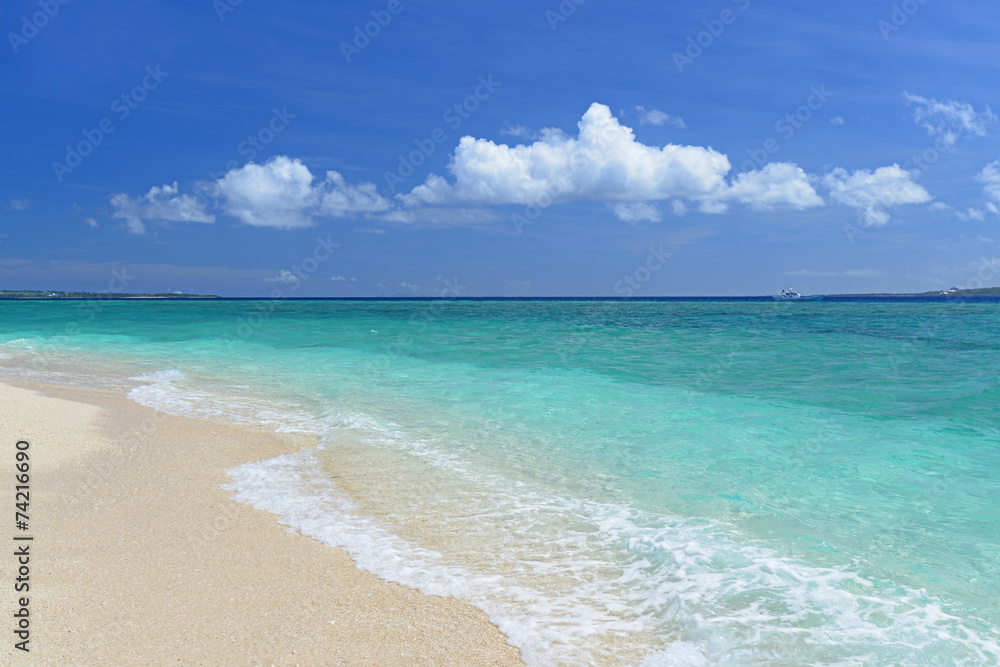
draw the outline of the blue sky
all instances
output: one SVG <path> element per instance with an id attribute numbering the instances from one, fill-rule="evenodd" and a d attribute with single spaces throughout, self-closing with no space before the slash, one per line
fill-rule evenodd
<path id="1" fill-rule="evenodd" d="M 764 295 L 790 285 L 805 293 L 908 291 L 1000 284 L 997 244 L 1000 239 L 1000 126 L 996 63 L 1000 61 L 1000 14 L 991 2 L 843 2 L 832 4 L 719 0 L 679 3 L 540 2 L 472 3 L 397 0 L 353 3 L 271 3 L 255 0 L 106 2 L 10 0 L 2 6 L 0 233 L 0 281 L 6 289 L 181 291 L 237 296 L 522 295 Z"/>

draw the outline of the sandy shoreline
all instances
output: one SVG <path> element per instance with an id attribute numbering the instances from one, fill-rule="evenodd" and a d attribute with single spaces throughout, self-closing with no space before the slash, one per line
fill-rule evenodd
<path id="1" fill-rule="evenodd" d="M 166 415 L 110 393 L 9 381 L 0 385 L 0 474 L 13 484 L 14 444 L 19 438 L 31 441 L 31 654 L 15 651 L 9 628 L 0 655 L 2 664 L 208 664 L 521 665 L 519 653 L 481 611 L 456 600 L 429 596 L 386 582 L 356 568 L 347 553 L 286 530 L 271 515 L 230 500 L 233 493 L 220 489 L 230 467 L 314 446 L 307 438 Z M 15 607 L 11 556 L 1 558 L 3 617 L 10 619 Z M 6 532 L 10 541 L 15 530 L 11 522 Z"/>

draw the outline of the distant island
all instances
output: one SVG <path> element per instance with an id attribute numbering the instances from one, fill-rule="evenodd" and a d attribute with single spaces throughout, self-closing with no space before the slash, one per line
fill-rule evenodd
<path id="1" fill-rule="evenodd" d="M 79 299 L 217 299 L 221 297 L 213 295 L 200 295 L 177 293 L 136 294 L 101 292 L 78 292 L 31 290 L 0 290 L 0 299 L 30 299 L 34 300 Z"/>
<path id="2" fill-rule="evenodd" d="M 831 294 L 825 296 L 842 298 L 861 297 L 900 298 L 955 297 L 955 298 L 972 297 L 1000 297 L 1000 287 L 994 287 L 974 289 L 961 289 L 955 287 L 945 290 L 940 290 L 918 293 L 906 293 L 902 294 L 888 293 L 853 294 Z"/>

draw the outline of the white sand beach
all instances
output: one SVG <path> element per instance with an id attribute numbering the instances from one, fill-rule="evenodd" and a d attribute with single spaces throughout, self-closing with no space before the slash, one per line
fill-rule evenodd
<path id="1" fill-rule="evenodd" d="M 31 506 L 30 654 L 15 650 L 10 638 L 0 650 L 0 662 L 7 664 L 68 664 L 457 665 L 521 665 L 519 653 L 481 611 L 457 600 L 426 596 L 359 571 L 346 553 L 285 529 L 272 515 L 235 502 L 219 485 L 227 481 L 225 469 L 315 445 L 305 438 L 166 415 L 137 405 L 112 393 L 18 383 L 0 385 L 0 475 L 12 482 L 16 441 L 30 441 L 31 469 Z M 8 580 L 3 598 L 6 615 L 16 604 Z M 9 578 L 12 557 L 3 561 L 4 578 Z"/>

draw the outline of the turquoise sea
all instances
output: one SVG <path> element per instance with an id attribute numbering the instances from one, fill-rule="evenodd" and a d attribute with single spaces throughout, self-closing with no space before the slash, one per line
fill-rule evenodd
<path id="1" fill-rule="evenodd" d="M 894 303 L 302 301 L 0 302 L 0 375 L 114 389 L 160 411 L 318 435 L 319 449 L 244 465 L 229 472 L 238 499 L 267 510 L 300 532 L 349 551 L 362 568 L 425 592 L 460 597 L 485 610 L 533 665 L 996 665 L 1000 654 L 1000 303 Z"/>

